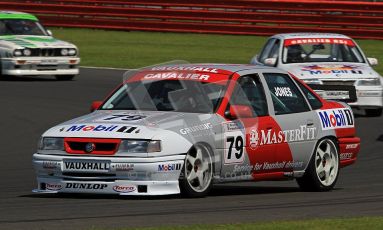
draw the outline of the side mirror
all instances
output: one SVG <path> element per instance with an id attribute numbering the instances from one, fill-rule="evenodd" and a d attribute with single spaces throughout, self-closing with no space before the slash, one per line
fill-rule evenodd
<path id="1" fill-rule="evenodd" d="M 268 66 L 275 67 L 277 63 L 277 58 L 267 58 L 266 60 L 265 58 L 264 64 Z"/>
<path id="2" fill-rule="evenodd" d="M 51 30 L 46 30 L 48 35 L 51 36 L 53 36 L 53 34 Z"/>
<path id="3" fill-rule="evenodd" d="M 100 109 L 98 108 L 102 105 L 102 101 L 94 101 L 91 106 L 90 111 L 91 112 L 96 111 L 94 110 Z"/>
<path id="4" fill-rule="evenodd" d="M 228 110 L 225 114 L 225 116 L 231 119 L 244 118 L 248 118 L 253 117 L 252 107 L 245 105 L 231 105 L 229 111 Z"/>
<path id="5" fill-rule="evenodd" d="M 375 66 L 378 65 L 378 59 L 376 58 L 367 58 L 368 61 L 371 66 Z"/>
<path id="6" fill-rule="evenodd" d="M 257 54 L 251 59 L 250 64 L 257 64 L 258 62 L 259 55 Z"/>

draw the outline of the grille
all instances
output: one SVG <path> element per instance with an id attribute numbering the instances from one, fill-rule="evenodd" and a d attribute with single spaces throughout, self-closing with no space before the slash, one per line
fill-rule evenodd
<path id="1" fill-rule="evenodd" d="M 355 81 L 323 81 L 323 84 L 326 85 L 343 85 L 350 86 L 354 86 Z"/>
<path id="2" fill-rule="evenodd" d="M 61 53 L 61 49 L 59 48 L 33 48 L 35 49 L 31 49 L 31 56 L 51 57 L 58 56 L 62 56 Z"/>
<path id="3" fill-rule="evenodd" d="M 101 139 L 87 138 L 64 138 L 64 143 L 66 152 L 72 154 L 80 154 L 101 155 L 113 155 L 118 149 L 119 145 L 121 141 L 120 139 L 107 139 L 99 138 Z M 87 151 L 87 145 L 89 144 L 93 144 L 94 149 L 93 147 L 92 151 Z"/>

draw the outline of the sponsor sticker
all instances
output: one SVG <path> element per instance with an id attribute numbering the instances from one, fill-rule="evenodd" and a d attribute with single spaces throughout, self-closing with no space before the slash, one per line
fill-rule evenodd
<path id="1" fill-rule="evenodd" d="M 293 39 L 285 39 L 284 42 L 284 46 L 288 46 L 300 44 L 316 44 L 320 43 L 325 44 L 341 44 L 349 46 L 355 46 L 354 42 L 350 39 L 334 38 L 295 38 Z"/>
<path id="2" fill-rule="evenodd" d="M 46 183 L 46 189 L 49 190 L 54 191 L 58 191 L 62 189 L 63 188 L 61 184 L 56 184 Z"/>
<path id="3" fill-rule="evenodd" d="M 175 163 L 171 164 L 159 164 L 158 167 L 158 171 L 162 172 L 173 171 L 177 170 L 181 170 L 182 164 L 180 163 Z"/>
<path id="4" fill-rule="evenodd" d="M 290 88 L 288 87 L 274 87 L 274 92 L 275 96 L 280 97 L 292 97 L 293 95 Z"/>
<path id="5" fill-rule="evenodd" d="M 306 66 L 302 68 L 302 71 L 305 71 L 311 74 L 311 75 L 322 74 L 363 74 L 363 73 L 360 69 L 359 71 L 357 66 L 349 65 L 340 65 L 342 66 L 336 65 L 309 65 L 311 66 Z"/>
<path id="6" fill-rule="evenodd" d="M 127 193 L 134 192 L 136 190 L 136 186 L 130 185 L 115 185 L 114 187 L 113 185 L 113 190 L 120 193 Z"/>
<path id="7" fill-rule="evenodd" d="M 114 165 L 113 163 L 111 167 L 114 169 L 116 170 L 114 171 L 130 171 L 134 170 L 134 164 L 130 163 L 115 163 Z"/>
<path id="8" fill-rule="evenodd" d="M 80 124 L 76 124 L 74 125 L 73 125 L 66 130 L 66 132 L 110 132 L 129 133 L 139 133 L 140 129 L 139 131 L 138 127 L 132 126 L 128 126 L 108 125 L 90 125 Z M 60 129 L 60 133 L 62 130 L 64 129 Z"/>
<path id="9" fill-rule="evenodd" d="M 103 190 L 109 186 L 106 184 L 94 183 L 96 184 L 86 183 L 82 183 L 68 182 L 70 183 L 66 183 L 65 188 L 70 189 L 87 190 Z"/>
<path id="10" fill-rule="evenodd" d="M 351 159 L 353 155 L 353 153 L 341 153 L 340 156 L 340 160 L 344 160 Z"/>
<path id="11" fill-rule="evenodd" d="M 346 147 L 346 149 L 355 149 L 360 145 L 358 144 L 347 144 Z"/>
<path id="12" fill-rule="evenodd" d="M 327 130 L 341 128 L 349 128 L 354 127 L 354 120 L 351 109 L 346 108 L 338 108 L 340 109 L 335 109 L 321 110 L 317 111 L 317 113 L 321 122 L 322 131 L 323 130 Z"/>
<path id="13" fill-rule="evenodd" d="M 63 165 L 63 171 L 76 172 L 108 172 L 110 169 L 110 162 L 108 161 L 76 161 L 64 160 Z"/>
<path id="14" fill-rule="evenodd" d="M 61 168 L 61 163 L 56 161 L 43 161 L 42 164 L 43 168 L 48 169 L 52 169 Z"/>
<path id="15" fill-rule="evenodd" d="M 213 128 L 212 124 L 210 123 L 204 123 L 204 124 L 193 126 L 185 128 L 180 129 L 180 133 L 184 135 L 191 133 L 202 131 L 209 130 Z"/>
<path id="16" fill-rule="evenodd" d="M 306 125 L 301 125 L 299 128 L 290 130 L 283 130 L 276 132 L 272 129 L 266 130 L 260 130 L 260 133 L 256 130 L 251 130 L 250 134 L 249 143 L 250 149 L 254 149 L 259 146 L 273 144 L 277 144 L 289 142 L 295 142 L 315 139 L 316 135 L 316 127 L 309 127 Z"/>

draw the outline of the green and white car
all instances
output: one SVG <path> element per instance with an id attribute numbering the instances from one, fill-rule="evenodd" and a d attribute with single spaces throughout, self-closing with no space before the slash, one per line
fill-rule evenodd
<path id="1" fill-rule="evenodd" d="M 35 16 L 27 13 L 4 11 L 0 11 L 0 48 L 1 76 L 32 76 L 51 75 L 55 76 L 57 80 L 70 80 L 80 73 L 78 67 L 80 60 L 78 56 L 78 50 L 76 46 L 70 43 L 53 38 L 51 32 L 43 27 Z"/>

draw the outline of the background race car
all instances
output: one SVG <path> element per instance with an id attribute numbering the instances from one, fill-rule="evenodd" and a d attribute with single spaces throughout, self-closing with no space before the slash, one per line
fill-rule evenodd
<path id="1" fill-rule="evenodd" d="M 76 46 L 70 43 L 58 40 L 52 37 L 51 31 L 47 30 L 39 23 L 37 18 L 30 14 L 18 12 L 0 11 L 0 52 L 1 76 L 53 75 L 59 80 L 69 80 L 73 79 L 75 75 L 79 74 L 78 66 L 80 59 L 78 56 L 78 50 Z"/>
<path id="2" fill-rule="evenodd" d="M 304 81 L 308 84 L 319 94 L 326 99 L 333 99 L 348 102 L 350 106 L 357 108 L 364 109 L 368 116 L 381 116 L 383 109 L 383 88 L 382 77 L 370 67 L 379 63 L 376 58 L 366 58 L 362 51 L 355 41 L 346 36 L 338 34 L 310 33 L 294 33 L 292 34 L 278 34 L 268 39 L 260 54 L 255 56 L 251 61 L 252 64 L 259 64 L 278 67 L 291 73 Z"/>
<path id="3" fill-rule="evenodd" d="M 38 151 L 32 156 L 37 175 L 38 187 L 34 192 L 53 193 L 99 193 L 129 195 L 161 195 L 181 193 L 191 197 L 201 197 L 209 193 L 213 183 L 240 181 L 282 180 L 296 178 L 300 187 L 305 190 L 326 191 L 333 189 L 338 177 L 339 168 L 355 162 L 361 141 L 355 135 L 354 118 L 351 109 L 346 104 L 326 101 L 319 97 L 305 85 L 285 72 L 269 67 L 252 67 L 248 65 L 178 65 L 153 67 L 127 73 L 124 83 L 103 102 L 95 102 L 92 107 L 95 111 L 89 114 L 58 125 L 45 132 L 42 136 Z"/>

